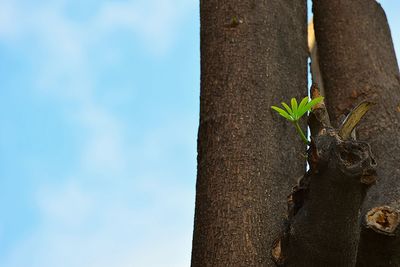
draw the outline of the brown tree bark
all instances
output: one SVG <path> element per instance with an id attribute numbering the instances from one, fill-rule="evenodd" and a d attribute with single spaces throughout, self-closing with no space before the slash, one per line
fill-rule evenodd
<path id="1" fill-rule="evenodd" d="M 400 85 L 399 72 L 389 28 L 385 14 L 380 5 L 373 0 L 343 0 L 339 1 L 323 0 L 313 0 L 314 23 L 322 76 L 324 84 L 329 115 L 338 126 L 341 114 L 348 112 L 354 104 L 366 99 L 376 102 L 377 106 L 360 125 L 357 131 L 358 139 L 367 141 L 371 146 L 378 165 L 377 170 L 378 176 L 376 184 L 370 188 L 364 202 L 360 218 L 362 226 L 358 252 L 357 266 L 400 266 L 400 235 L 397 225 L 399 221 L 400 193 Z"/>
<path id="2" fill-rule="evenodd" d="M 271 245 L 280 233 L 282 221 L 286 213 L 286 198 L 294 184 L 294 180 L 303 173 L 305 166 L 300 154 L 305 148 L 290 125 L 272 112 L 270 106 L 290 97 L 299 97 L 307 94 L 307 76 L 306 1 L 285 0 L 281 1 L 254 1 L 224 0 L 218 1 L 200 0 L 201 22 L 201 79 L 200 120 L 198 140 L 198 167 L 192 259 L 192 266 L 275 266 L 270 257 Z"/>
<path id="3" fill-rule="evenodd" d="M 289 209 L 287 226 L 280 241 L 281 253 L 273 253 L 278 265 L 300 267 L 340 266 L 345 267 L 355 266 L 357 253 L 357 247 L 359 232 L 358 215 L 367 187 L 375 181 L 376 175 L 375 169 L 376 163 L 372 155 L 369 144 L 351 139 L 351 132 L 372 105 L 368 102 L 364 102 L 356 107 L 347 120 L 339 129 L 333 129 L 324 103 L 322 102 L 314 108 L 309 118 L 312 140 L 308 155 L 310 169 L 299 182 L 288 199 Z M 313 95 L 320 95 L 314 86 L 312 90 Z"/>

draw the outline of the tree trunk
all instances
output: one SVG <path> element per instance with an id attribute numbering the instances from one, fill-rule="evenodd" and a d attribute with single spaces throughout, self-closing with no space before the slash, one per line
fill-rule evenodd
<path id="1" fill-rule="evenodd" d="M 399 71 L 388 25 L 383 9 L 375 0 L 343 0 L 339 1 L 323 0 L 314 0 L 313 10 L 316 36 L 322 76 L 324 84 L 329 114 L 337 126 L 340 121 L 340 115 L 349 111 L 351 107 L 362 100 L 367 99 L 377 103 L 374 111 L 369 114 L 357 130 L 358 139 L 366 141 L 370 144 L 378 165 L 377 170 L 378 176 L 376 184 L 369 189 L 362 208 L 361 217 L 362 226 L 358 252 L 357 266 L 400 266 L 400 235 L 397 225 L 399 221 L 400 193 L 400 85 Z"/>
<path id="2" fill-rule="evenodd" d="M 304 172 L 304 158 L 298 153 L 305 150 L 292 127 L 272 112 L 270 106 L 290 97 L 306 96 L 307 76 L 306 1 L 254 1 L 224 0 L 218 1 L 200 0 L 201 28 L 201 81 L 200 120 L 198 140 L 198 166 L 192 260 L 192 266 L 274 266 L 270 256 L 271 244 L 278 237 L 286 211 L 286 198 L 294 184 L 294 180 Z"/>
<path id="3" fill-rule="evenodd" d="M 348 118 L 347 122 L 338 129 L 333 129 L 324 102 L 314 108 L 309 118 L 312 140 L 308 155 L 310 169 L 295 187 L 291 196 L 288 200 L 289 208 L 287 227 L 281 239 L 282 254 L 277 259 L 277 264 L 289 267 L 308 267 L 333 266 L 350 267 L 355 265 L 357 253 L 357 244 L 359 233 L 358 214 L 368 185 L 375 181 L 376 176 L 375 169 L 376 163 L 372 155 L 369 144 L 351 139 L 351 132 L 371 106 L 370 102 L 365 102 L 356 107 Z M 314 97 L 320 95 L 314 86 L 312 92 Z"/>

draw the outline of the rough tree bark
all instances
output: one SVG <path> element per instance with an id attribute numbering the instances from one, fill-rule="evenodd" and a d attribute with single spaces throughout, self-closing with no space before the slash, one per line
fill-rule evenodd
<path id="1" fill-rule="evenodd" d="M 351 139 L 351 132 L 372 105 L 368 102 L 364 102 L 356 107 L 339 129 L 333 129 L 324 102 L 314 108 L 309 118 L 312 140 L 308 154 L 309 170 L 294 189 L 288 200 L 289 208 L 287 227 L 284 231 L 282 237 L 274 246 L 279 249 L 273 249 L 273 255 L 278 265 L 299 267 L 339 266 L 344 267 L 355 265 L 357 252 L 357 244 L 359 233 L 358 215 L 367 187 L 374 181 L 376 176 L 375 169 L 376 163 L 372 155 L 369 144 Z M 315 86 L 312 90 L 314 96 L 320 96 Z"/>
<path id="2" fill-rule="evenodd" d="M 192 266 L 275 266 L 270 257 L 271 244 L 280 232 L 281 224 L 286 213 L 286 198 L 294 184 L 294 178 L 300 176 L 304 171 L 305 166 L 300 153 L 305 149 L 292 128 L 271 111 L 270 106 L 290 97 L 298 97 L 306 95 L 307 87 L 307 76 L 306 1 L 288 0 L 278 1 L 200 0 L 201 22 L 201 79 L 200 120 L 198 140 L 198 169 L 192 259 Z"/>
<path id="3" fill-rule="evenodd" d="M 366 118 L 361 124 L 357 131 L 359 139 L 369 142 L 378 164 L 377 170 L 378 176 L 376 184 L 370 188 L 364 202 L 360 218 L 362 226 L 358 255 L 357 266 L 400 266 L 400 234 L 398 230 L 400 199 L 400 79 L 389 27 L 383 10 L 380 5 L 373 0 L 344 0 L 340 1 L 322 0 L 314 0 L 314 21 L 321 71 L 324 84 L 329 114 L 335 123 L 339 123 L 341 114 L 348 112 L 353 105 L 365 99 L 371 100 L 377 103 L 377 107 Z"/>

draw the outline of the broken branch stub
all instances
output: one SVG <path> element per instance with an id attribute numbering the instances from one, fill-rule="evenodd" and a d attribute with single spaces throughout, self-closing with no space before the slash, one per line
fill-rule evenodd
<path id="1" fill-rule="evenodd" d="M 395 231 L 400 222 L 400 211 L 389 206 L 382 206 L 380 207 L 376 207 L 372 209 L 367 213 L 365 217 L 365 221 L 366 227 L 371 229 L 379 233 L 390 236 L 395 236 Z"/>

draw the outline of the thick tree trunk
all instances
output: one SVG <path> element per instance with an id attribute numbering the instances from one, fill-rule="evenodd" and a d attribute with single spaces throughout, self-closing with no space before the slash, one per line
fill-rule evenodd
<path id="1" fill-rule="evenodd" d="M 192 266 L 274 266 L 270 256 L 271 245 L 278 236 L 286 210 L 286 197 L 289 193 L 296 177 L 300 176 L 304 170 L 304 158 L 299 153 L 305 150 L 292 127 L 272 112 L 270 106 L 290 97 L 298 97 L 306 95 L 307 72 L 306 1 L 285 0 L 281 1 L 254 1 L 224 0 L 218 1 L 200 0 L 201 22 L 201 79 L 200 120 L 198 142 L 198 171 L 196 189 L 196 202 L 192 258 Z"/>
<path id="2" fill-rule="evenodd" d="M 348 112 L 351 107 L 362 100 L 367 99 L 377 103 L 377 105 L 361 124 L 357 131 L 358 139 L 366 141 L 370 144 L 378 164 L 377 170 L 378 176 L 376 184 L 370 188 L 365 199 L 361 214 L 362 227 L 358 255 L 357 266 L 400 266 L 400 234 L 397 225 L 399 221 L 400 187 L 400 87 L 399 71 L 388 25 L 384 12 L 380 5 L 373 0 L 344 0 L 340 1 L 322 0 L 314 0 L 314 21 L 321 71 L 324 84 L 329 114 L 338 125 L 341 114 Z"/>

